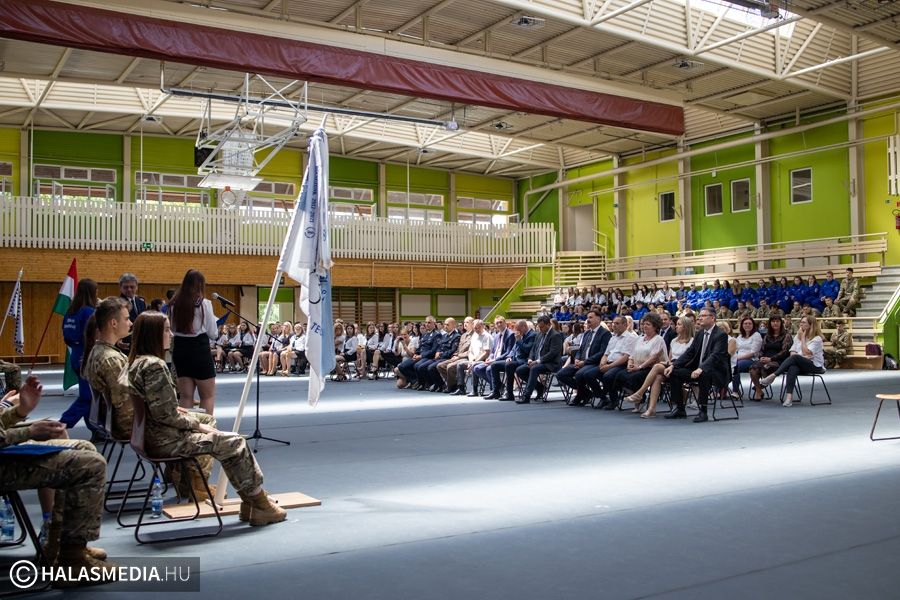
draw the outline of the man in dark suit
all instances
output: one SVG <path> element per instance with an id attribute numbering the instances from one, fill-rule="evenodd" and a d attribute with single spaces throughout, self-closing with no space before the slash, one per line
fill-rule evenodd
<path id="1" fill-rule="evenodd" d="M 440 333 L 435 331 L 435 318 L 432 316 L 427 316 L 424 325 L 424 330 L 420 337 L 418 349 L 413 357 L 404 359 L 398 366 L 398 369 L 407 380 L 406 388 L 411 388 L 418 383 L 415 367 L 418 361 L 425 359 L 432 359 L 437 351 L 437 347 L 441 338 Z"/>
<path id="2" fill-rule="evenodd" d="M 699 330 L 689 348 L 665 370 L 665 375 L 669 377 L 671 400 L 674 407 L 664 418 L 671 419 L 685 418 L 683 391 L 684 384 L 699 385 L 698 404 L 701 412 L 694 418 L 694 422 L 704 422 L 708 420 L 707 407 L 709 393 L 711 386 L 725 386 L 729 380 L 731 373 L 731 362 L 728 350 L 728 336 L 716 324 L 716 318 L 711 308 L 702 308 L 698 315 L 698 324 Z"/>
<path id="3" fill-rule="evenodd" d="M 497 315 L 494 322 L 495 332 L 492 338 L 492 349 L 487 358 L 473 367 L 473 377 L 483 379 L 491 389 L 485 395 L 485 399 L 500 399 L 500 389 L 493 387 L 491 365 L 498 363 L 503 364 L 511 354 L 515 343 L 515 334 L 507 325 L 505 318 Z"/>
<path id="4" fill-rule="evenodd" d="M 668 311 L 664 311 L 660 314 L 662 321 L 662 328 L 659 332 L 659 335 L 662 336 L 668 354 L 671 341 L 677 337 L 675 325 L 670 313 Z"/>
<path id="5" fill-rule="evenodd" d="M 491 371 L 495 390 L 500 390 L 500 371 L 505 372 L 506 377 L 505 381 L 506 393 L 497 399 L 504 401 L 514 401 L 514 394 L 513 389 L 516 370 L 521 366 L 526 364 L 536 340 L 537 335 L 529 326 L 528 322 L 523 319 L 516 324 L 516 341 L 510 356 L 506 358 L 504 362 L 496 362 L 491 365 Z"/>
<path id="6" fill-rule="evenodd" d="M 120 288 L 120 296 L 128 303 L 129 313 L 129 317 L 133 323 L 139 314 L 147 310 L 146 300 L 137 294 L 138 286 L 138 279 L 133 273 L 127 272 L 121 275 L 118 281 Z M 129 335 L 118 342 L 117 346 L 127 354 L 130 348 L 131 336 Z"/>
<path id="7" fill-rule="evenodd" d="M 558 372 L 562 362 L 562 350 L 564 338 L 562 334 L 551 327 L 549 315 L 541 315 L 537 320 L 538 328 L 541 334 L 533 346 L 527 363 L 518 367 L 515 372 L 523 381 L 527 380 L 522 397 L 515 402 L 519 404 L 529 403 L 532 394 L 536 389 L 540 397 L 543 393 L 543 386 L 537 382 L 541 374 Z"/>
<path id="8" fill-rule="evenodd" d="M 570 400 L 570 405 L 577 406 L 586 404 L 592 396 L 589 386 L 589 381 L 598 379 L 600 360 L 605 353 L 611 336 L 610 332 L 600 326 L 601 319 L 597 311 L 592 309 L 587 314 L 586 326 L 588 330 L 583 333 L 582 344 L 571 364 L 561 369 L 557 374 L 557 379 L 560 383 L 576 390 L 576 396 Z"/>
<path id="9" fill-rule="evenodd" d="M 438 349 L 433 359 L 420 361 L 416 366 L 417 376 L 424 389 L 433 392 L 442 392 L 444 386 L 436 366 L 441 362 L 454 356 L 457 352 L 461 336 L 457 328 L 457 321 L 452 317 L 446 319 L 444 323 L 444 334 L 439 342 Z"/>

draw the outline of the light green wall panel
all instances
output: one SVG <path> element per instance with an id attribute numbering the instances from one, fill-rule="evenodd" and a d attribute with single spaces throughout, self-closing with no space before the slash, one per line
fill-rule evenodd
<path id="1" fill-rule="evenodd" d="M 9 178 L 12 183 L 12 191 L 13 195 L 22 195 L 22 191 L 20 185 L 20 151 L 21 131 L 17 129 L 8 128 L 10 129 L 0 129 L 0 162 L 7 162 L 12 163 L 12 176 Z"/>
<path id="2" fill-rule="evenodd" d="M 303 154 L 300 150 L 283 148 L 279 151 L 266 165 L 258 174 L 268 181 L 275 181 L 294 182 L 298 184 L 298 194 L 299 192 L 299 183 L 302 177 L 303 159 Z M 267 158 L 271 150 L 267 150 L 257 154 L 257 161 L 261 162 Z"/>
<path id="3" fill-rule="evenodd" d="M 865 231 L 869 233 L 887 232 L 888 247 L 885 262 L 892 265 L 900 264 L 900 232 L 895 227 L 895 218 L 892 211 L 899 208 L 900 196 L 888 195 L 887 140 L 867 143 L 863 148 L 863 160 L 865 175 L 863 188 L 865 199 Z M 867 119 L 863 122 L 862 131 L 863 137 L 872 137 L 882 135 L 896 134 L 895 125 L 897 117 L 894 113 Z M 870 257 L 870 260 L 877 260 L 881 257 Z"/>
<path id="4" fill-rule="evenodd" d="M 117 173 L 115 186 L 117 199 L 122 200 L 123 157 L 123 144 L 121 135 L 35 130 L 33 142 L 34 163 L 42 163 L 64 165 L 74 165 L 115 169 Z"/>
<path id="5" fill-rule="evenodd" d="M 406 191 L 408 181 L 410 192 L 445 194 L 445 200 L 448 199 L 450 184 L 448 171 L 441 171 L 412 166 L 407 167 L 406 165 L 388 164 L 386 168 L 386 181 L 388 189 Z"/>
<path id="6" fill-rule="evenodd" d="M 329 177 L 331 186 L 340 186 L 370 188 L 374 190 L 377 198 L 378 180 L 378 163 L 370 161 L 357 160 L 338 156 L 329 156 Z"/>
<path id="7" fill-rule="evenodd" d="M 771 167 L 771 218 L 772 242 L 789 241 L 846 235 L 850 233 L 849 191 L 850 193 L 848 154 L 847 149 L 837 149 L 773 161 Z M 769 142 L 770 155 L 775 155 L 847 141 L 847 127 L 844 122 L 811 130 L 804 133 L 775 138 Z M 812 168 L 812 202 L 792 205 L 790 201 L 790 171 L 807 167 Z"/>
<path id="8" fill-rule="evenodd" d="M 529 207 L 535 211 L 529 215 L 526 210 L 524 200 L 526 191 L 556 182 L 556 172 L 552 172 L 520 180 L 517 185 L 517 211 L 520 216 L 520 221 L 527 221 L 531 223 L 551 223 L 557 232 L 557 250 L 560 246 L 561 240 L 560 232 L 559 197 L 558 190 L 550 191 L 540 203 L 537 202 L 543 194 L 534 194 L 529 197 Z"/>
<path id="9" fill-rule="evenodd" d="M 690 161 L 691 172 L 715 169 L 715 175 L 708 173 L 691 177 L 691 205 L 692 249 L 703 249 L 754 244 L 757 240 L 756 233 L 755 168 L 751 166 L 727 168 L 727 165 L 754 160 L 754 146 L 748 145 L 693 157 Z M 733 213 L 731 202 L 732 198 L 731 181 L 750 179 L 750 210 Z M 723 195 L 723 211 L 720 215 L 706 216 L 705 197 L 705 186 L 722 183 Z"/>
<path id="10" fill-rule="evenodd" d="M 457 196 L 471 196 L 490 199 L 509 200 L 513 200 L 515 193 L 515 181 L 508 179 L 496 178 L 480 175 L 460 172 L 456 174 L 456 190 Z"/>
<path id="11" fill-rule="evenodd" d="M 493 307 L 496 302 L 505 295 L 508 290 L 502 290 L 492 289 L 490 290 L 470 290 L 469 295 L 469 309 L 468 314 L 474 317 L 479 308 L 485 306 Z M 484 318 L 487 314 L 481 314 L 478 318 Z"/>
<path id="12" fill-rule="evenodd" d="M 139 135 L 131 137 L 131 158 L 133 171 L 140 171 L 143 155 L 143 170 L 150 172 L 159 172 L 183 174 L 196 174 L 196 167 L 194 167 L 194 140 L 181 138 L 144 136 L 143 141 Z"/>
<path id="13" fill-rule="evenodd" d="M 660 223 L 658 216 L 658 193 L 669 191 L 676 191 L 676 206 L 678 202 L 677 186 L 674 179 L 657 182 L 656 179 L 677 176 L 677 162 L 672 162 L 648 168 L 637 169 L 626 174 L 625 183 L 630 186 L 625 192 L 626 197 L 625 204 L 625 239 L 627 255 L 640 255 L 655 254 L 679 251 L 679 227 L 678 220 Z M 662 153 L 648 153 L 646 157 L 636 157 L 624 161 L 626 165 L 670 155 L 674 152 L 668 151 Z"/>

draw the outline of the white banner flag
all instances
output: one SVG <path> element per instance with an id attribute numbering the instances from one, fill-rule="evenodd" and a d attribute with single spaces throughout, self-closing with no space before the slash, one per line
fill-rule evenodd
<path id="1" fill-rule="evenodd" d="M 328 221 L 328 142 L 324 129 L 318 128 L 309 140 L 309 161 L 299 196 L 283 247 L 278 268 L 301 284 L 301 309 L 308 315 L 307 342 L 307 358 L 310 364 L 310 374 L 308 402 L 314 407 L 325 385 L 325 378 L 335 367 L 333 320 L 330 281 L 331 261 Z"/>

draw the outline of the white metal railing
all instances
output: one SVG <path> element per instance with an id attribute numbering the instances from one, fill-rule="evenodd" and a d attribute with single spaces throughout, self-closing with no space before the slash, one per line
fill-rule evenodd
<path id="1" fill-rule="evenodd" d="M 279 255 L 291 213 L 263 209 L 229 209 L 147 203 L 13 197 L 0 200 L 0 247 L 125 251 L 149 250 L 162 252 L 252 255 Z M 471 226 L 459 223 L 411 221 L 381 218 L 358 219 L 352 216 L 331 218 L 331 242 L 333 257 L 383 260 L 496 264 L 547 263 L 555 258 L 556 234 L 551 223 Z"/>

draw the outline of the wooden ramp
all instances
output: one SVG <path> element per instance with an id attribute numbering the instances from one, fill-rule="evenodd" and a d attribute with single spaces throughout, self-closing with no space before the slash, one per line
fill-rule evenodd
<path id="1" fill-rule="evenodd" d="M 277 501 L 279 507 L 287 509 L 320 506 L 323 502 L 300 492 L 290 492 L 279 494 L 271 494 L 270 497 Z M 193 516 L 196 510 L 194 503 L 172 504 L 163 506 L 163 514 L 169 518 L 180 518 Z M 220 516 L 237 515 L 240 510 L 241 498 L 225 499 L 219 510 Z M 197 518 L 209 518 L 215 516 L 212 505 L 204 501 L 200 506 L 200 513 Z"/>

